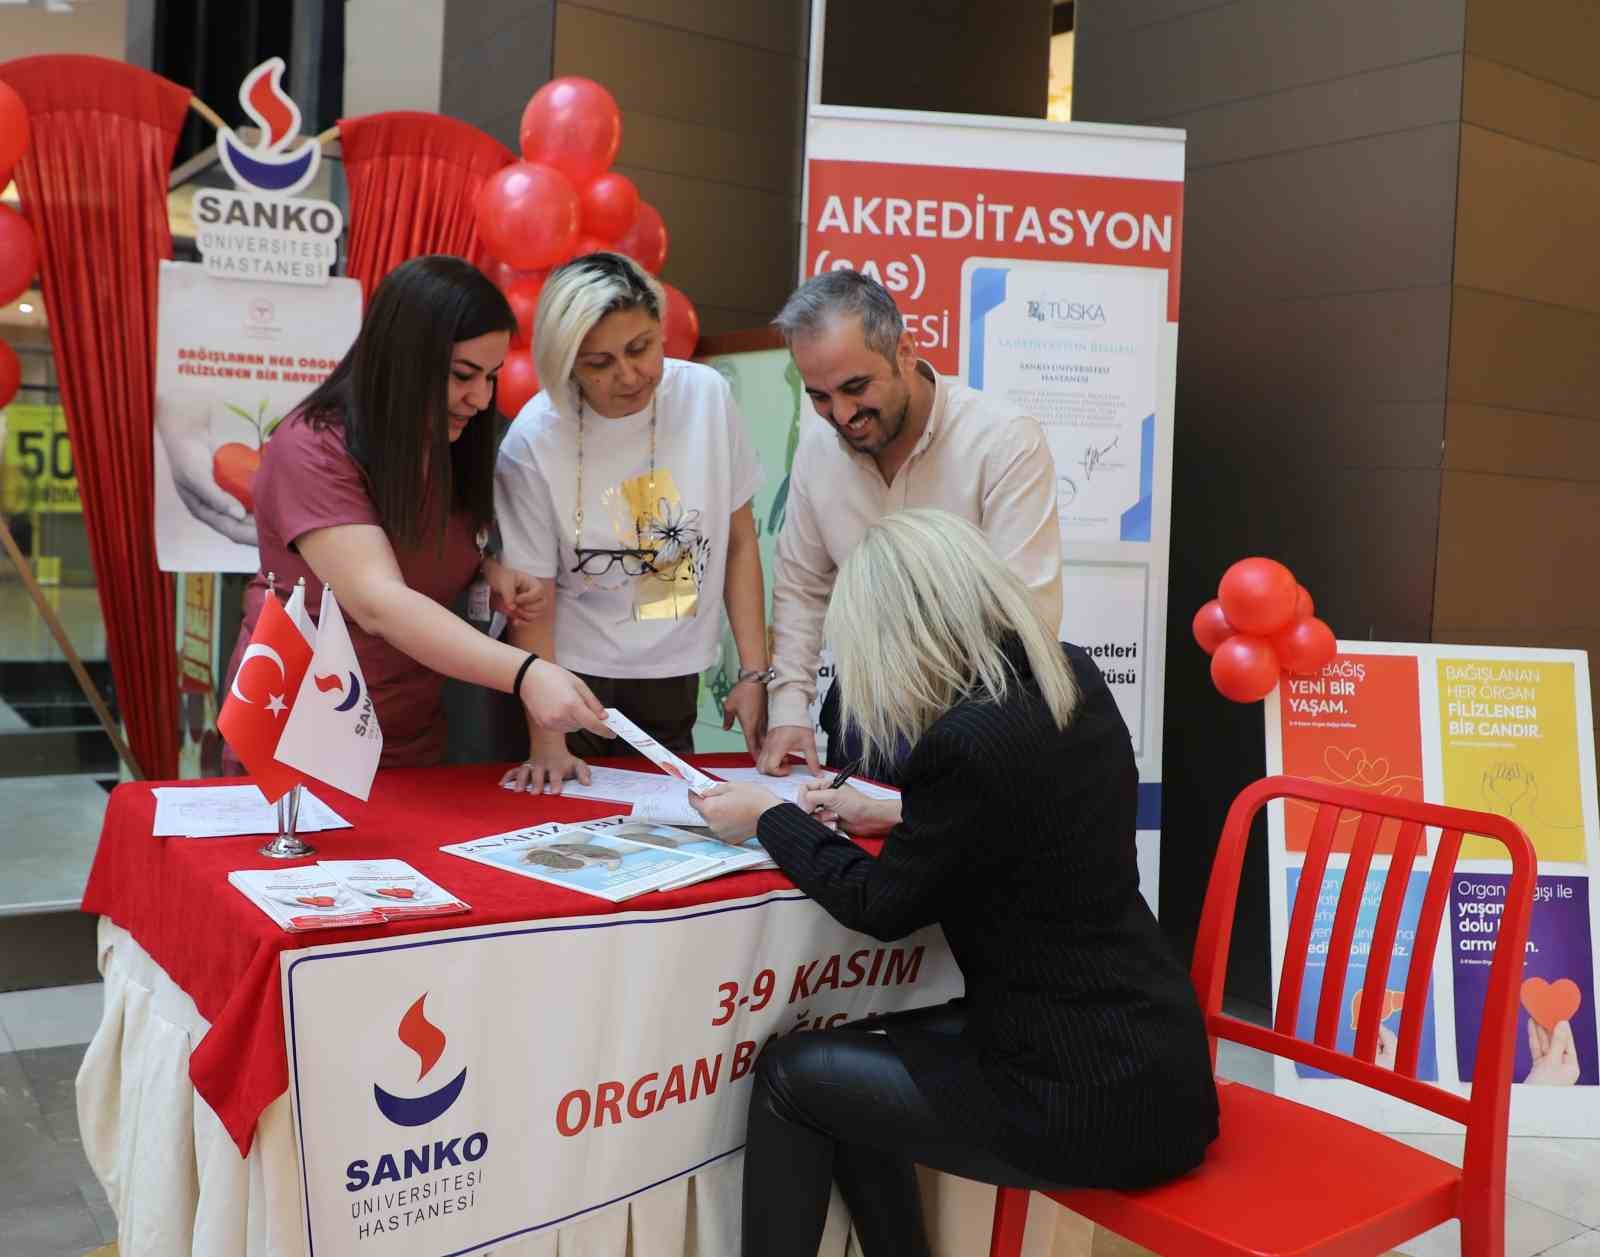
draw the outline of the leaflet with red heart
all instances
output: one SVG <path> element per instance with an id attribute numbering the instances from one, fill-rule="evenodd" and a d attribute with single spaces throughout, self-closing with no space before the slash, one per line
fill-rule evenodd
<path id="1" fill-rule="evenodd" d="M 346 861 L 322 861 L 318 867 L 336 878 L 365 905 L 377 912 L 386 920 L 407 919 L 412 917 L 447 915 L 469 911 L 470 906 L 422 875 L 405 861 L 396 858 Z"/>
<path id="2" fill-rule="evenodd" d="M 385 917 L 323 868 L 312 864 L 279 869 L 237 871 L 229 874 L 229 882 L 283 929 L 295 932 L 318 929 L 383 924 Z"/>
<path id="3" fill-rule="evenodd" d="M 698 769 L 662 745 L 624 715 L 615 709 L 606 709 L 606 722 L 612 730 L 665 772 L 685 782 L 692 793 L 704 795 L 722 783 Z"/>

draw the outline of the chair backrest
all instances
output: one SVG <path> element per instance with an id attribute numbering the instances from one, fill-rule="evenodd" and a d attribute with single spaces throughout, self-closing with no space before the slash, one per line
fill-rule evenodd
<path id="1" fill-rule="evenodd" d="M 1226 820 L 1207 891 L 1191 974 L 1212 1038 L 1226 1038 L 1386 1092 L 1468 1126 L 1465 1170 L 1502 1174 L 1521 977 L 1537 872 L 1536 853 L 1523 829 L 1502 816 L 1376 795 L 1365 791 L 1282 776 L 1256 781 L 1236 798 Z M 1492 838 L 1506 847 L 1512 870 L 1500 916 L 1468 1098 L 1418 1079 L 1418 1062 L 1436 946 L 1462 839 L 1469 834 Z M 1272 1028 L 1260 1027 L 1223 1014 L 1221 1004 L 1240 875 L 1253 819 L 1272 800 L 1299 801 L 1316 809 L 1290 916 Z M 1335 836 L 1347 813 L 1355 813 L 1355 829 L 1332 923 L 1310 1040 L 1297 1035 L 1311 937 Z M 1393 1070 L 1376 1063 L 1380 1023 L 1389 1015 L 1388 982 L 1414 867 L 1425 854 L 1429 827 L 1439 832 L 1415 927 L 1400 956 L 1409 952 Z M 1346 982 L 1357 923 L 1381 834 L 1392 823 L 1393 843 L 1358 997 L 1346 998 Z M 1337 1048 L 1340 1021 L 1349 1014 L 1355 1022 L 1353 1052 Z"/>

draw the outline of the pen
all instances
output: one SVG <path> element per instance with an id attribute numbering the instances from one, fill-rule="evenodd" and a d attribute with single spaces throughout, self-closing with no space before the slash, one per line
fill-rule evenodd
<path id="1" fill-rule="evenodd" d="M 837 790 L 847 783 L 856 771 L 856 765 L 850 765 L 836 774 L 828 786 L 829 790 Z M 812 809 L 811 815 L 815 815 L 824 810 L 821 804 Z"/>

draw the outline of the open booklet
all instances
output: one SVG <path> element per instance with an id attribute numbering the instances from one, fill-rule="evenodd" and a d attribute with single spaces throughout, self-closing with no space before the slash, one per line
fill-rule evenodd
<path id="1" fill-rule="evenodd" d="M 400 860 L 385 859 L 362 861 L 331 861 L 280 869 L 234 871 L 227 880 L 279 926 L 293 932 L 316 929 L 378 924 L 419 916 L 438 916 L 469 911 L 469 906 Z"/>
<path id="2" fill-rule="evenodd" d="M 684 834 L 681 844 L 667 827 L 654 826 L 626 835 L 617 831 L 639 823 L 635 817 L 616 817 L 578 824 L 553 822 L 441 847 L 442 851 L 517 874 L 618 903 L 653 890 L 675 888 L 731 871 L 723 858 L 695 853 L 702 840 L 696 835 Z M 765 859 L 764 853 L 756 851 L 757 860 Z"/>

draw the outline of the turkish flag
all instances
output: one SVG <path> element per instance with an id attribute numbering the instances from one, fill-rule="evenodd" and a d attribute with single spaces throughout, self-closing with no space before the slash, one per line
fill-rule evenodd
<path id="1" fill-rule="evenodd" d="M 253 777 L 268 802 L 273 802 L 308 778 L 297 770 L 279 762 L 274 756 L 279 739 L 312 656 L 312 647 L 276 599 L 269 592 L 218 719 L 218 729 Z"/>

